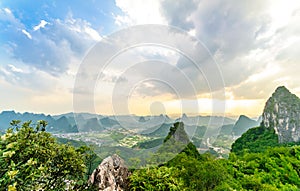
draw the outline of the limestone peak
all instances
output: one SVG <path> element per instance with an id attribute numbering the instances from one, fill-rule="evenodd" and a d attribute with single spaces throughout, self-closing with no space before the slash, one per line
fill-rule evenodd
<path id="1" fill-rule="evenodd" d="M 268 128 L 273 128 L 278 135 L 280 143 L 289 142 L 296 142 L 300 141 L 300 100 L 297 96 L 293 94 L 284 86 L 279 86 L 275 91 L 266 103 L 263 113 L 262 118 L 262 125 Z"/>

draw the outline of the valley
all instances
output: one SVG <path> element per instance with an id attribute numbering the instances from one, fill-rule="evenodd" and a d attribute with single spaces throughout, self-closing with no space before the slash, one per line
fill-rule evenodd
<path id="1" fill-rule="evenodd" d="M 237 120 L 232 118 L 216 116 L 188 116 L 184 114 L 179 118 L 173 119 L 166 115 L 150 116 L 137 116 L 133 115 L 113 116 L 105 116 L 96 114 L 84 113 L 69 113 L 52 116 L 43 114 L 25 113 L 20 113 L 13 111 L 3 111 L 0 115 L 0 123 L 1 127 L 5 127 L 12 120 L 18 120 L 25 121 L 37 119 L 47 121 L 48 125 L 46 131 L 52 133 L 55 137 L 78 141 L 93 146 L 98 153 L 97 154 L 103 158 L 107 156 L 114 151 L 118 150 L 123 158 L 128 159 L 136 157 L 140 158 L 142 152 L 144 156 L 148 152 L 153 153 L 163 142 L 163 138 L 167 135 L 172 124 L 181 120 L 185 125 L 185 129 L 190 139 L 197 148 L 200 153 L 210 152 L 218 157 L 227 158 L 230 152 L 231 144 L 245 132 L 252 127 L 258 126 L 260 122 L 241 115 Z M 129 150 L 134 155 L 127 158 Z"/>

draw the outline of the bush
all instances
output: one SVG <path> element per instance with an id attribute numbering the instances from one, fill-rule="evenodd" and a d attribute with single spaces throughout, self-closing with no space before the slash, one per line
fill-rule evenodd
<path id="1" fill-rule="evenodd" d="M 85 180 L 83 179 L 87 167 L 84 164 L 84 158 L 83 154 L 70 145 L 65 145 L 57 143 L 55 138 L 52 137 L 50 133 L 45 132 L 45 128 L 47 124 L 45 121 L 39 121 L 34 125 L 29 121 L 20 125 L 20 121 L 14 121 L 10 123 L 12 127 L 7 130 L 6 134 L 2 135 L 0 141 L 0 180 L 1 190 L 65 190 L 68 188 L 74 188 L 84 184 Z"/>
<path id="2" fill-rule="evenodd" d="M 130 179 L 130 190 L 135 191 L 145 190 L 150 191 L 170 190 L 171 191 L 183 191 L 185 190 L 183 181 L 180 177 L 180 173 L 181 173 L 177 168 L 171 167 L 167 167 L 161 166 L 163 167 L 150 168 L 137 170 L 129 177 Z"/>

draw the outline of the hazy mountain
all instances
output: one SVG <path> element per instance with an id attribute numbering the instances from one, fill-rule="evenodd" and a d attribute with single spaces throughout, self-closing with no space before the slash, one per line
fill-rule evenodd
<path id="1" fill-rule="evenodd" d="M 102 126 L 97 118 L 90 118 L 86 120 L 84 125 L 79 127 L 79 131 L 82 132 L 96 131 L 100 131 L 99 132 L 104 130 L 106 129 Z"/>
<path id="2" fill-rule="evenodd" d="M 110 128 L 116 125 L 119 125 L 118 121 L 117 121 L 114 119 L 108 118 L 110 117 L 105 117 L 101 119 L 100 118 L 100 123 L 104 126 L 102 127 Z"/>
<path id="3" fill-rule="evenodd" d="M 262 121 L 262 116 L 260 116 L 257 118 L 257 122 L 260 124 Z"/>
<path id="4" fill-rule="evenodd" d="M 34 123 L 39 120 L 43 120 L 48 121 L 48 124 L 52 124 L 56 121 L 49 115 L 41 114 L 35 114 L 26 112 L 22 114 L 21 113 L 17 113 L 14 111 L 4 111 L 0 113 L 0 130 L 4 131 L 5 130 L 9 127 L 10 122 L 13 120 L 27 121 L 31 120 Z"/>
<path id="5" fill-rule="evenodd" d="M 244 115 L 241 115 L 237 121 L 234 125 L 232 131 L 233 135 L 236 136 L 240 136 L 244 133 L 249 129 L 253 127 L 255 127 L 259 125 L 259 123 L 257 121 L 253 120 L 248 117 Z"/>
<path id="6" fill-rule="evenodd" d="M 67 118 L 68 117 L 63 116 L 58 119 L 52 122 L 51 127 L 49 128 L 54 128 L 55 133 L 56 132 L 69 133 L 77 133 L 78 131 L 77 127 L 76 125 L 72 125 Z"/>
<path id="7" fill-rule="evenodd" d="M 141 116 L 138 121 L 144 123 L 142 122 L 146 122 L 146 121 L 145 117 Z"/>
<path id="8" fill-rule="evenodd" d="M 188 116 L 185 114 L 183 114 L 182 117 L 175 120 L 177 122 L 181 121 L 182 122 L 186 125 L 198 125 L 207 126 L 212 129 L 213 128 L 219 128 L 223 125 L 231 124 L 235 123 L 235 120 L 227 117 L 215 116 Z"/>
<path id="9" fill-rule="evenodd" d="M 165 123 L 161 124 L 163 125 L 157 126 L 151 129 L 146 129 L 145 132 L 144 130 L 142 134 L 150 136 L 160 137 L 164 137 L 167 136 L 168 133 L 172 124 Z"/>
<path id="10" fill-rule="evenodd" d="M 48 122 L 48 127 L 47 125 L 46 130 L 50 132 L 61 133 L 74 132 L 78 132 L 77 128 L 71 124 L 69 122 L 67 118 L 65 117 L 61 117 L 56 120 L 52 116 L 43 114 L 37 114 L 25 112 L 26 113 L 17 113 L 14 111 L 3 111 L 0 115 L 0 130 L 4 131 L 8 128 L 11 121 L 14 120 L 19 120 L 23 122 L 31 120 L 33 124 L 37 122 L 39 120 L 44 120 Z"/>
<path id="11" fill-rule="evenodd" d="M 65 117 L 70 118 L 74 118 L 74 113 L 72 112 L 68 112 L 70 113 L 58 114 L 60 115 L 55 115 L 51 116 L 55 119 L 58 119 L 64 116 Z"/>
<path id="12" fill-rule="evenodd" d="M 20 113 L 16 113 L 13 111 L 4 111 L 0 113 L 0 130 L 2 130 L 2 131 L 8 128 L 9 127 L 9 123 L 10 123 L 12 119 L 20 120 L 21 119 L 21 115 Z"/>
<path id="13" fill-rule="evenodd" d="M 55 133 L 71 133 L 93 131 L 102 131 L 106 129 L 124 129 L 136 133 L 156 137 L 165 137 L 168 133 L 171 125 L 176 122 L 183 122 L 185 125 L 185 130 L 190 138 L 195 137 L 200 140 L 204 135 L 207 137 L 218 135 L 221 126 L 234 123 L 234 120 L 230 118 L 215 116 L 188 116 L 184 113 L 182 117 L 175 120 L 166 115 L 150 116 L 123 115 L 119 116 L 104 116 L 96 114 L 82 113 L 69 113 L 51 116 L 43 114 L 23 113 L 17 113 L 13 111 L 3 111 L 0 115 L 0 130 L 3 131 L 8 128 L 11 121 L 15 119 L 23 121 L 33 120 L 33 123 L 39 120 L 44 120 L 48 122 L 47 131 Z"/>
<path id="14" fill-rule="evenodd" d="M 223 125 L 220 129 L 220 130 L 219 134 L 222 135 L 232 135 L 232 131 L 233 131 L 234 124 L 231 124 L 227 125 Z"/>

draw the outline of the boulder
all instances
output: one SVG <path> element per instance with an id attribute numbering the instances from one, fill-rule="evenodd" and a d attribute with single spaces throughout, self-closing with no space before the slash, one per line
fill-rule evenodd
<path id="1" fill-rule="evenodd" d="M 117 155 L 115 154 L 113 155 L 108 157 L 104 159 L 101 163 L 93 172 L 90 177 L 88 181 L 90 185 L 94 185 L 100 191 L 121 191 L 125 190 L 128 186 L 128 177 L 130 173 L 129 173 L 128 169 L 125 164 L 124 160 Z"/>

